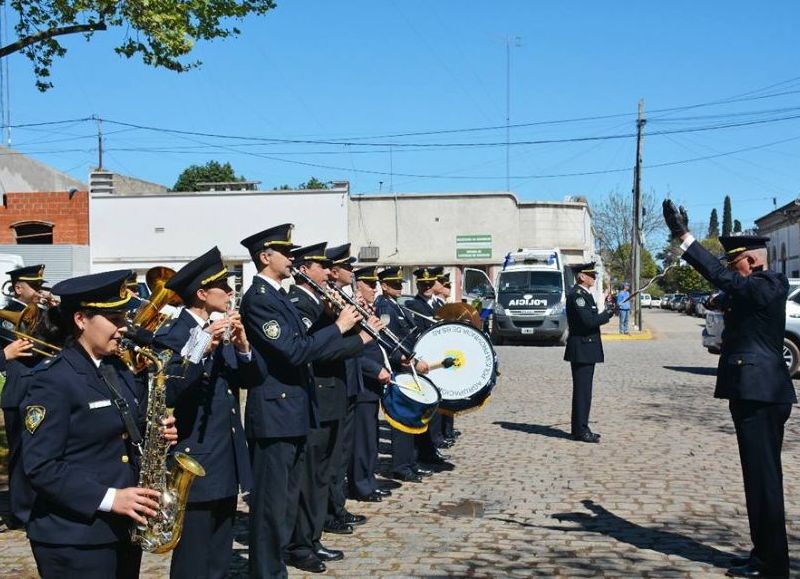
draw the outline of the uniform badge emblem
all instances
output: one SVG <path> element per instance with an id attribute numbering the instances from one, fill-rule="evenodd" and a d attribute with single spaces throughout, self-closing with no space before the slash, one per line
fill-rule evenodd
<path id="1" fill-rule="evenodd" d="M 265 323 L 262 327 L 264 333 L 266 337 L 270 339 L 275 340 L 279 338 L 281 333 L 281 329 L 279 324 L 276 320 L 272 320 Z"/>
<path id="2" fill-rule="evenodd" d="M 576 300 L 576 304 L 580 307 L 584 307 L 586 304 L 586 302 L 584 298 L 582 297 L 578 297 Z"/>
<path id="3" fill-rule="evenodd" d="M 26 408 L 25 424 L 26 428 L 30 434 L 33 434 L 38 427 L 42 423 L 46 413 L 46 409 L 42 406 L 38 405 L 31 405 Z"/>

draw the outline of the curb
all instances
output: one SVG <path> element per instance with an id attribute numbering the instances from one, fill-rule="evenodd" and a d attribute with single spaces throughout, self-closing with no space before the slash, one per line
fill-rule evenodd
<path id="1" fill-rule="evenodd" d="M 652 340 L 655 338 L 649 329 L 642 330 L 644 331 L 629 334 L 609 333 L 602 333 L 601 335 L 603 342 L 612 341 L 637 341 Z"/>

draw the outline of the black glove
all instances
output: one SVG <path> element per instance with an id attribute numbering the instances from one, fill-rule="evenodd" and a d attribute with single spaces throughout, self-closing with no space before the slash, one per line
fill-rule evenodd
<path id="1" fill-rule="evenodd" d="M 671 200 L 665 199 L 662 204 L 663 216 L 673 238 L 678 239 L 683 235 L 689 232 L 688 225 L 688 214 L 682 205 L 679 210 Z"/>

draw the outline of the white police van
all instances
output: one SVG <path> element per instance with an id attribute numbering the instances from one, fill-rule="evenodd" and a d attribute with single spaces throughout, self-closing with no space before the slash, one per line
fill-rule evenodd
<path id="1" fill-rule="evenodd" d="M 497 276 L 496 281 L 493 285 L 483 271 L 466 268 L 464 276 L 464 297 L 478 297 L 483 299 L 484 305 L 492 308 L 491 337 L 498 346 L 508 340 L 565 344 L 567 336 L 567 322 L 565 308 L 566 294 L 574 283 L 574 273 L 564 262 L 560 250 L 554 249 L 521 249 L 507 254 L 503 268 Z"/>

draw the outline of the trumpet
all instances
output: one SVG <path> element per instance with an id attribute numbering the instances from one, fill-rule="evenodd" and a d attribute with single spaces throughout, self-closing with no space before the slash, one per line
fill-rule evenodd
<path id="1" fill-rule="evenodd" d="M 32 335 L 38 326 L 41 310 L 37 304 L 31 302 L 25 309 L 18 312 L 14 312 L 6 310 L 0 310 L 0 320 L 4 320 L 2 326 L 17 339 L 24 339 L 29 341 L 37 346 L 30 349 L 37 354 L 46 357 L 54 357 L 61 349 L 60 347 L 41 339 L 37 338 Z M 10 341 L 10 335 L 0 331 L 0 337 Z"/>

